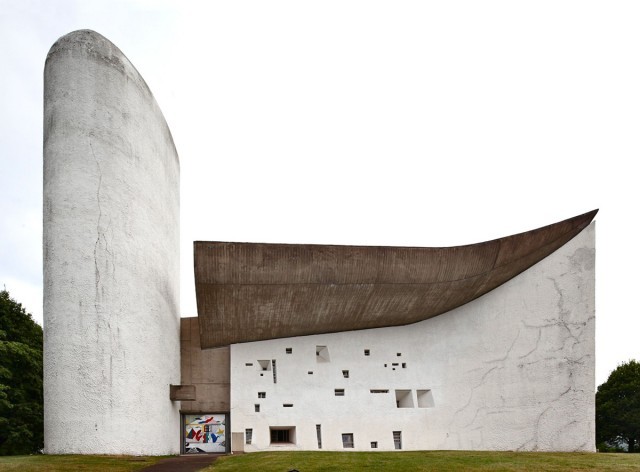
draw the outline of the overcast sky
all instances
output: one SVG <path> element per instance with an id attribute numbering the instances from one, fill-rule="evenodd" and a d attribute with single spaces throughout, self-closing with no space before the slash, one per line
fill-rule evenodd
<path id="1" fill-rule="evenodd" d="M 640 133 L 640 6 L 637 2 L 489 1 L 233 1 L 221 2 L 0 0 L 0 283 L 42 323 L 42 74 L 47 51 L 57 38 L 76 29 L 93 29 L 117 44 L 148 82 L 172 131 L 181 162 L 181 315 L 196 316 L 192 245 L 194 240 L 380 245 L 445 246 L 474 243 L 536 228 L 597 208 L 597 333 L 596 382 L 601 384 L 619 363 L 640 356 L 640 316 L 636 295 L 639 279 L 638 224 Z"/>

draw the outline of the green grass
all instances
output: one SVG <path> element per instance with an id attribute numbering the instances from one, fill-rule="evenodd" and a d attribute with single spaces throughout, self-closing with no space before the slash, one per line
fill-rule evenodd
<path id="1" fill-rule="evenodd" d="M 238 471 L 281 472 L 297 469 L 301 472 L 312 472 L 383 471 L 387 472 L 490 471 L 633 471 L 640 471 L 640 454 L 548 453 L 482 452 L 454 451 L 424 451 L 417 452 L 264 452 L 220 457 L 214 464 L 205 470 L 209 472 L 234 472 Z M 114 471 L 121 472 L 139 470 L 164 458 L 161 457 L 54 455 L 0 457 L 0 471 L 38 471 L 51 472 L 74 471 Z"/>
<path id="2" fill-rule="evenodd" d="M 41 472 L 91 471 L 125 472 L 139 470 L 162 459 L 163 457 L 112 456 L 85 455 L 34 455 L 30 456 L 8 456 L 0 457 L 0 471 Z"/>
<path id="3" fill-rule="evenodd" d="M 418 452 L 271 452 L 255 453 L 222 457 L 205 470 L 209 472 L 233 472 L 237 471 L 284 472 L 294 469 L 305 472 L 383 471 L 387 472 L 442 471 L 594 471 L 621 471 L 640 470 L 640 454 L 555 453 L 436 451 Z"/>

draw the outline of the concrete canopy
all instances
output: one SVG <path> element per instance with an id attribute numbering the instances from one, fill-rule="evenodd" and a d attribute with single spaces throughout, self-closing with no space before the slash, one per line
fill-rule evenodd
<path id="1" fill-rule="evenodd" d="M 411 324 L 445 313 L 487 293 L 535 264 L 562 246 L 590 224 L 598 211 L 590 212 L 538 229 L 490 241 L 464 246 L 436 248 L 244 243 L 194 241 L 194 268 L 201 343 L 201 348 L 214 348 L 231 344 L 269 339 Z"/>

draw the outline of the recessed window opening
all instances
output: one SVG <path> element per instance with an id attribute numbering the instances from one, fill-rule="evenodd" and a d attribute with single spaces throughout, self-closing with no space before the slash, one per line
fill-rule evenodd
<path id="1" fill-rule="evenodd" d="M 402 363 L 402 368 L 406 368 L 407 366 L 407 364 L 406 363 Z"/>
<path id="2" fill-rule="evenodd" d="M 284 407 L 288 408 L 293 407 L 293 404 L 291 403 L 284 403 L 283 406 Z"/>
<path id="3" fill-rule="evenodd" d="M 354 448 L 354 440 L 353 433 L 344 433 L 343 432 L 342 437 L 343 448 Z"/>
<path id="4" fill-rule="evenodd" d="M 370 393 L 375 394 L 383 393 L 387 393 L 390 391 L 387 389 L 372 389 L 371 388 Z"/>
<path id="5" fill-rule="evenodd" d="M 342 370 L 342 374 L 344 378 L 349 378 L 349 370 Z"/>
<path id="6" fill-rule="evenodd" d="M 313 371 L 308 371 L 308 375 L 313 375 Z"/>
<path id="7" fill-rule="evenodd" d="M 253 366 L 253 363 L 245 363 L 245 366 Z"/>
<path id="8" fill-rule="evenodd" d="M 366 356 L 370 356 L 370 350 L 368 349 L 364 349 L 364 355 Z"/>
<path id="9" fill-rule="evenodd" d="M 295 444 L 296 427 L 270 427 L 270 439 L 272 444 Z"/>
<path id="10" fill-rule="evenodd" d="M 396 355 L 398 356 L 396 357 L 400 357 L 402 355 L 399 351 Z"/>
<path id="11" fill-rule="evenodd" d="M 321 427 L 321 425 L 317 424 L 316 427 L 317 439 L 318 449 L 322 449 Z"/>
<path id="12" fill-rule="evenodd" d="M 394 447 L 397 451 L 398 450 L 402 449 L 402 446 L 401 431 L 393 431 Z"/>
<path id="13" fill-rule="evenodd" d="M 378 448 L 378 442 L 376 441 L 372 441 L 371 444 L 371 448 L 373 449 Z"/>
<path id="14" fill-rule="evenodd" d="M 286 354 L 292 354 L 292 348 L 286 348 L 285 350 Z"/>
<path id="15" fill-rule="evenodd" d="M 258 398 L 266 398 L 266 392 L 258 392 Z"/>
<path id="16" fill-rule="evenodd" d="M 396 400 L 396 404 L 397 408 L 413 408 L 414 406 L 413 401 L 412 390 L 395 390 Z"/>
<path id="17" fill-rule="evenodd" d="M 259 370 L 264 371 L 272 370 L 271 369 L 271 361 L 269 360 L 258 360 L 257 363 L 258 361 Z"/>
<path id="18" fill-rule="evenodd" d="M 386 362 L 384 365 L 385 369 L 387 366 Z"/>
<path id="19" fill-rule="evenodd" d="M 246 444 L 250 445 L 252 442 L 252 429 L 250 428 L 246 429 L 245 430 L 245 444 Z"/>
<path id="20" fill-rule="evenodd" d="M 392 363 L 392 366 L 397 366 L 400 364 L 398 363 Z"/>
<path id="21" fill-rule="evenodd" d="M 335 396 L 344 396 L 345 394 L 345 390 L 343 389 L 335 389 L 334 392 Z"/>
<path id="22" fill-rule="evenodd" d="M 423 389 L 421 390 L 417 390 L 417 402 L 419 408 L 431 408 L 435 406 L 433 395 L 430 389 Z"/>
<path id="23" fill-rule="evenodd" d="M 274 385 L 276 382 L 277 384 L 276 364 L 276 360 L 274 359 L 270 362 L 272 362 L 273 380 Z"/>
<path id="24" fill-rule="evenodd" d="M 254 407 L 255 412 L 260 412 L 260 404 L 255 404 Z"/>
<path id="25" fill-rule="evenodd" d="M 330 357 L 329 352 L 327 346 L 316 345 L 316 361 L 319 362 L 330 362 Z"/>

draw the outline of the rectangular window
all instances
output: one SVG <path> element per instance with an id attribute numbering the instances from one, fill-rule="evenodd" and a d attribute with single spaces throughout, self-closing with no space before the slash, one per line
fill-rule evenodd
<path id="1" fill-rule="evenodd" d="M 373 449 L 378 448 L 378 444 L 377 441 L 372 441 L 371 444 L 371 448 Z"/>
<path id="2" fill-rule="evenodd" d="M 276 361 L 274 358 L 272 361 L 273 380 L 274 385 L 276 382 L 277 384 L 276 364 Z"/>
<path id="3" fill-rule="evenodd" d="M 354 442 L 353 433 L 344 433 L 343 432 L 342 437 L 343 448 L 354 448 Z"/>
<path id="4" fill-rule="evenodd" d="M 366 356 L 370 356 L 370 351 L 369 349 L 365 349 L 364 351 L 364 355 Z"/>
<path id="5" fill-rule="evenodd" d="M 316 358 L 317 362 L 330 362 L 330 357 L 329 352 L 327 346 L 316 345 Z"/>
<path id="6" fill-rule="evenodd" d="M 342 374 L 344 378 L 349 378 L 349 370 L 342 370 Z"/>
<path id="7" fill-rule="evenodd" d="M 292 354 L 292 348 L 286 348 L 286 351 L 285 349 L 286 354 Z"/>
<path id="8" fill-rule="evenodd" d="M 344 396 L 345 394 L 345 390 L 343 389 L 335 389 L 334 392 L 335 396 Z"/>
<path id="9" fill-rule="evenodd" d="M 245 363 L 245 366 L 253 366 L 253 363 Z"/>
<path id="10" fill-rule="evenodd" d="M 308 375 L 313 375 L 313 371 L 308 371 Z"/>
<path id="11" fill-rule="evenodd" d="M 266 392 L 258 392 L 258 398 L 266 398 Z"/>
<path id="12" fill-rule="evenodd" d="M 390 391 L 387 389 L 372 389 L 371 388 L 370 393 L 375 394 L 383 393 L 387 393 Z"/>
<path id="13" fill-rule="evenodd" d="M 255 412 L 260 412 L 260 404 L 255 404 L 254 407 Z"/>
<path id="14" fill-rule="evenodd" d="M 417 402 L 419 408 L 431 408 L 435 406 L 433 396 L 431 390 L 426 389 L 422 390 L 416 390 L 417 396 Z"/>
<path id="15" fill-rule="evenodd" d="M 283 407 L 287 407 L 288 408 L 293 407 L 293 404 L 289 403 L 285 403 L 284 405 L 283 403 Z"/>
<path id="16" fill-rule="evenodd" d="M 398 352 L 397 355 L 397 357 L 400 357 L 402 354 Z"/>
<path id="17" fill-rule="evenodd" d="M 322 449 L 321 427 L 321 425 L 317 424 L 316 427 L 317 439 L 318 449 Z"/>
<path id="18" fill-rule="evenodd" d="M 401 431 L 393 431 L 394 447 L 397 451 L 398 450 L 402 449 L 402 442 L 401 435 Z"/>
<path id="19" fill-rule="evenodd" d="M 272 444 L 295 444 L 296 427 L 270 427 L 270 439 Z"/>
<path id="20" fill-rule="evenodd" d="M 413 408 L 414 406 L 412 392 L 411 390 L 395 390 L 396 400 L 396 404 L 397 408 Z"/>
<path id="21" fill-rule="evenodd" d="M 246 444 L 250 445 L 252 442 L 252 430 L 253 429 L 249 428 L 245 430 L 245 444 Z"/>

